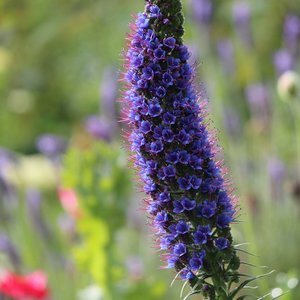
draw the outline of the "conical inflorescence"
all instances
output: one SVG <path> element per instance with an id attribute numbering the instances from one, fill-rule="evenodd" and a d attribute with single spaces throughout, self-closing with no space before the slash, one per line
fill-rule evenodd
<path id="1" fill-rule="evenodd" d="M 216 158 L 216 153 L 205 119 L 203 106 L 198 101 L 197 94 L 192 83 L 194 72 L 188 61 L 190 54 L 182 40 L 183 26 L 182 6 L 179 0 L 147 0 L 144 13 L 138 14 L 129 37 L 125 79 L 129 85 L 125 95 L 125 101 L 128 105 L 127 117 L 131 130 L 129 139 L 137 167 L 144 184 L 144 190 L 149 196 L 147 206 L 156 234 L 159 246 L 168 268 L 174 268 L 181 278 L 188 281 L 196 292 L 201 292 L 210 299 L 228 299 L 230 285 L 239 280 L 237 270 L 240 264 L 232 243 L 230 224 L 235 220 L 236 208 L 229 192 L 219 163 Z"/>

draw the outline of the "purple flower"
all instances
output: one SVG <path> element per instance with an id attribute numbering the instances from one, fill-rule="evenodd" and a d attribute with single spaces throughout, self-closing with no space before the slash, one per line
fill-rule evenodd
<path id="1" fill-rule="evenodd" d="M 167 261 L 168 263 L 167 268 L 175 268 L 175 264 L 177 263 L 178 259 L 178 257 L 176 256 L 172 256 L 168 258 Z"/>
<path id="2" fill-rule="evenodd" d="M 163 170 L 165 177 L 175 177 L 176 173 L 176 169 L 171 165 L 168 166 L 163 168 Z"/>
<path id="3" fill-rule="evenodd" d="M 184 234 L 188 233 L 189 229 L 189 225 L 183 220 L 182 220 L 178 222 L 176 226 L 176 230 L 177 234 Z"/>
<path id="4" fill-rule="evenodd" d="M 198 190 L 200 188 L 202 181 L 202 179 L 197 177 L 194 175 L 192 175 L 190 179 L 190 183 L 192 188 L 196 190 Z"/>
<path id="5" fill-rule="evenodd" d="M 203 250 L 199 253 L 195 253 L 191 260 L 190 258 L 189 264 L 191 268 L 194 271 L 198 271 L 201 267 L 202 269 L 203 264 L 203 260 L 206 254 L 204 250 Z"/>
<path id="6" fill-rule="evenodd" d="M 133 58 L 133 64 L 135 67 L 139 67 L 143 65 L 144 59 L 145 58 L 141 55 L 139 55 Z M 129 74 L 131 74 L 130 72 Z"/>
<path id="7" fill-rule="evenodd" d="M 189 163 L 190 156 L 188 152 L 185 150 L 181 151 L 178 154 L 178 159 L 180 163 L 185 164 L 185 165 Z"/>
<path id="8" fill-rule="evenodd" d="M 213 216 L 215 215 L 217 207 L 215 202 L 213 201 L 204 201 L 204 202 L 201 206 L 200 204 L 200 208 L 199 212 L 201 216 L 207 219 L 209 219 Z"/>
<path id="9" fill-rule="evenodd" d="M 156 5 L 151 5 L 149 8 L 149 10 L 150 14 L 149 14 L 151 18 L 158 18 L 160 15 L 160 10 L 158 6 Z"/>
<path id="10" fill-rule="evenodd" d="M 168 129 L 164 129 L 162 132 L 162 134 L 164 141 L 168 142 L 169 143 L 173 142 L 174 138 L 174 134 L 173 134 L 172 130 Z"/>
<path id="11" fill-rule="evenodd" d="M 187 252 L 186 245 L 182 243 L 177 244 L 175 245 L 173 250 L 173 254 L 179 257 L 185 255 Z"/>
<path id="12" fill-rule="evenodd" d="M 246 47 L 250 47 L 253 43 L 252 38 L 252 34 L 250 26 L 251 13 L 251 9 L 248 3 L 240 1 L 235 3 L 232 10 L 233 12 L 233 17 L 236 29 L 241 40 L 244 44 Z"/>
<path id="13" fill-rule="evenodd" d="M 249 85 L 246 90 L 246 95 L 248 102 L 251 114 L 252 117 L 257 120 L 267 125 L 269 123 L 270 111 L 270 101 L 269 92 L 267 88 L 264 84 L 260 83 L 256 83 L 256 84 Z"/>
<path id="14" fill-rule="evenodd" d="M 171 49 L 174 49 L 176 44 L 176 39 L 172 37 L 167 37 L 169 38 L 165 38 L 163 42 L 163 44 L 167 47 Z"/>
<path id="15" fill-rule="evenodd" d="M 173 152 L 168 152 L 166 155 L 166 162 L 176 164 L 178 161 L 178 153 L 175 151 L 171 151 Z"/>
<path id="16" fill-rule="evenodd" d="M 181 272 L 180 274 L 180 278 L 183 280 L 190 280 L 195 278 L 195 276 L 188 268 L 184 268 Z"/>
<path id="17" fill-rule="evenodd" d="M 156 91 L 156 96 L 160 98 L 163 98 L 166 94 L 166 89 L 162 86 L 160 86 Z"/>
<path id="18" fill-rule="evenodd" d="M 177 137 L 180 142 L 185 145 L 189 144 L 191 141 L 190 135 L 183 129 L 181 130 L 180 131 Z"/>
<path id="19" fill-rule="evenodd" d="M 195 20 L 196 21 L 200 24 L 207 24 L 211 22 L 211 20 L 213 12 L 213 4 L 211 0 L 192 0 L 191 5 L 192 14 Z"/>
<path id="20" fill-rule="evenodd" d="M 247 25 L 247 27 L 250 20 L 251 15 L 251 11 L 249 6 L 248 3 L 240 1 L 235 3 L 234 2 L 233 10 L 232 8 L 234 21 L 237 26 L 243 26 Z"/>
<path id="21" fill-rule="evenodd" d="M 167 192 L 163 192 L 159 194 L 158 199 L 162 202 L 167 202 L 171 200 L 170 195 L 171 194 Z"/>
<path id="22" fill-rule="evenodd" d="M 158 141 L 152 142 L 150 145 L 150 152 L 157 154 L 161 152 L 162 150 L 163 152 L 163 144 L 159 139 Z"/>
<path id="23" fill-rule="evenodd" d="M 151 67 L 147 67 L 145 68 L 144 68 L 142 72 L 143 72 L 142 78 L 146 80 L 152 80 L 154 77 L 154 72 L 152 68 Z"/>
<path id="24" fill-rule="evenodd" d="M 97 140 L 101 140 L 109 142 L 112 138 L 113 134 L 113 128 L 110 123 L 110 121 L 106 120 L 106 119 L 96 115 L 92 115 L 85 120 L 85 125 L 87 132 L 91 134 L 91 136 Z"/>
<path id="25" fill-rule="evenodd" d="M 160 48 L 159 48 L 155 50 L 154 53 L 154 57 L 159 60 L 160 60 L 164 59 L 166 54 L 164 50 Z"/>
<path id="26" fill-rule="evenodd" d="M 220 250 L 224 250 L 228 248 L 230 245 L 229 240 L 225 238 L 221 237 L 222 238 L 218 238 L 215 242 L 216 247 Z"/>
<path id="27" fill-rule="evenodd" d="M 166 73 L 163 74 L 163 82 L 166 86 L 170 86 L 173 85 L 173 78 L 170 74 L 166 72 Z"/>
<path id="28" fill-rule="evenodd" d="M 193 236 L 194 238 L 195 245 L 196 244 L 201 244 L 199 245 L 206 244 L 207 242 L 208 236 L 206 236 L 208 235 L 200 231 L 196 231 Z"/>
<path id="29" fill-rule="evenodd" d="M 178 213 L 182 213 L 185 209 L 181 202 L 179 201 L 174 201 L 173 204 L 174 207 L 173 212 Z"/>
<path id="30" fill-rule="evenodd" d="M 159 116 L 162 112 L 162 109 L 160 105 L 159 104 L 159 103 L 152 104 L 152 102 L 149 106 L 149 114 L 151 117 L 155 117 Z"/>
<path id="31" fill-rule="evenodd" d="M 140 128 L 141 132 L 141 133 L 146 134 L 150 132 L 151 130 L 152 125 L 151 124 L 149 121 L 142 121 L 141 124 Z"/>
<path id="32" fill-rule="evenodd" d="M 194 200 L 189 200 L 188 198 L 184 198 L 181 200 L 181 204 L 184 209 L 184 210 L 189 211 L 193 210 L 194 208 L 195 210 L 196 205 L 196 201 Z"/>
<path id="33" fill-rule="evenodd" d="M 285 20 L 284 25 L 284 37 L 286 45 L 286 46 L 293 55 L 296 55 L 298 49 L 298 43 L 300 39 L 300 17 L 295 15 L 288 15 Z"/>
<path id="34" fill-rule="evenodd" d="M 191 188 L 191 184 L 189 178 L 185 178 L 187 177 L 183 178 L 178 178 L 178 184 L 180 189 L 183 190 L 190 190 Z"/>
<path id="35" fill-rule="evenodd" d="M 67 145 L 66 141 L 63 138 L 56 135 L 50 134 L 44 134 L 37 139 L 36 144 L 38 151 L 47 156 L 51 157 L 55 157 L 65 152 Z"/>
<path id="36" fill-rule="evenodd" d="M 155 221 L 158 223 L 163 223 L 168 221 L 168 214 L 164 211 L 160 212 L 156 215 Z"/>
<path id="37" fill-rule="evenodd" d="M 169 236 L 162 237 L 160 241 L 160 246 L 162 250 L 166 250 L 171 246 L 173 241 L 174 241 L 175 237 L 172 235 L 167 235 Z"/>
<path id="38" fill-rule="evenodd" d="M 163 120 L 165 124 L 170 125 L 175 124 L 176 118 L 172 113 L 168 112 L 166 112 L 163 117 Z"/>
<path id="39" fill-rule="evenodd" d="M 145 15 L 140 13 L 138 16 L 136 23 L 138 27 L 145 29 L 146 28 L 149 26 L 149 20 Z"/>
<path id="40" fill-rule="evenodd" d="M 282 50 L 278 50 L 274 55 L 273 61 L 278 75 L 280 75 L 289 70 L 293 70 L 294 68 L 294 63 L 295 65 L 294 59 L 290 53 L 286 50 L 284 49 L 280 49 Z"/>
<path id="41" fill-rule="evenodd" d="M 160 246 L 165 255 L 167 267 L 176 269 L 184 280 L 197 278 L 201 284 L 199 269 L 208 278 L 214 275 L 204 267 L 213 265 L 216 274 L 223 272 L 231 265 L 230 261 L 236 259 L 236 252 L 229 241 L 228 248 L 228 259 L 224 260 L 219 257 L 215 246 L 219 237 L 232 241 L 229 225 L 233 220 L 235 209 L 224 182 L 222 170 L 217 160 L 214 148 L 214 142 L 210 137 L 204 116 L 204 109 L 198 98 L 192 82 L 194 75 L 193 70 L 189 63 L 190 53 L 182 41 L 183 28 L 182 24 L 181 7 L 179 0 L 154 1 L 147 0 L 145 11 L 139 15 L 127 55 L 128 74 L 126 78 L 130 89 L 124 98 L 129 107 L 128 118 L 132 132 L 129 140 L 136 159 L 136 164 L 140 169 L 139 173 L 144 183 L 144 189 L 148 195 L 147 205 Z M 207 7 L 207 16 L 211 16 L 212 5 L 210 1 L 202 1 Z M 172 2 L 172 15 L 167 9 Z M 227 272 L 234 271 L 230 267 Z M 206 264 L 207 259 L 211 260 Z"/>
<path id="42" fill-rule="evenodd" d="M 233 220 L 231 216 L 227 214 L 220 214 L 222 215 L 218 215 L 217 220 L 217 226 L 222 229 L 227 228 L 229 225 Z"/>

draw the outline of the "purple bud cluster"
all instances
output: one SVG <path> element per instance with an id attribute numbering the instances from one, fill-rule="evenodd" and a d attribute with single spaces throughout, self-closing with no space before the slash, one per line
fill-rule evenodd
<path id="1" fill-rule="evenodd" d="M 190 54 L 179 38 L 174 35 L 165 33 L 161 30 L 168 22 L 168 17 L 163 14 L 159 6 L 148 1 L 144 12 L 138 15 L 129 43 L 129 49 L 127 53 L 127 72 L 124 79 L 130 84 L 125 96 L 126 103 L 129 104 L 128 119 L 132 129 L 129 139 L 132 150 L 135 154 L 135 163 L 140 171 L 140 175 L 144 183 L 144 190 L 150 197 L 147 201 L 147 209 L 152 218 L 158 239 L 158 245 L 165 253 L 167 267 L 176 269 L 182 279 L 192 280 L 204 272 L 211 273 L 215 266 L 228 263 L 235 256 L 230 231 L 230 224 L 233 220 L 236 211 L 231 197 L 227 191 L 220 164 L 216 161 L 214 148 L 203 115 L 203 107 L 197 103 L 197 96 L 192 84 L 193 70 L 188 62 Z"/>

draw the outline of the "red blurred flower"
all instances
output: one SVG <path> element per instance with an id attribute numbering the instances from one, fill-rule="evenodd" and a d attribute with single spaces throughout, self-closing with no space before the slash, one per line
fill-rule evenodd
<path id="1" fill-rule="evenodd" d="M 58 196 L 61 204 L 65 211 L 74 218 L 76 219 L 80 217 L 81 216 L 81 212 L 79 206 L 77 196 L 74 190 L 73 189 L 60 187 L 58 190 Z"/>
<path id="2" fill-rule="evenodd" d="M 3 274 L 0 278 L 0 293 L 10 297 L 15 300 L 46 300 L 49 294 L 49 291 L 47 287 L 47 278 L 46 274 L 41 271 L 37 271 L 28 275 L 24 276 L 17 275 L 13 273 L 7 272 Z"/>

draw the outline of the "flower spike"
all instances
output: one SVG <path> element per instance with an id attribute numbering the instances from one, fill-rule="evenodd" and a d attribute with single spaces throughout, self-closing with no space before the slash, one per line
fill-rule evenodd
<path id="1" fill-rule="evenodd" d="M 201 293 L 210 299 L 229 299 L 231 283 L 239 281 L 238 269 L 240 262 L 233 244 L 230 227 L 236 216 L 236 206 L 225 180 L 221 164 L 217 161 L 215 147 L 205 120 L 205 112 L 203 102 L 198 104 L 198 97 L 192 82 L 194 71 L 188 62 L 190 54 L 182 39 L 184 33 L 182 7 L 180 0 L 147 0 L 144 13 L 138 14 L 130 36 L 126 60 L 127 71 L 125 77 L 128 87 L 124 99 L 128 106 L 127 115 L 131 129 L 129 139 L 134 158 L 144 185 L 144 190 L 149 196 L 146 202 L 158 242 L 167 268 L 174 268 L 181 279 L 189 282 L 192 288 L 192 293 Z"/>

